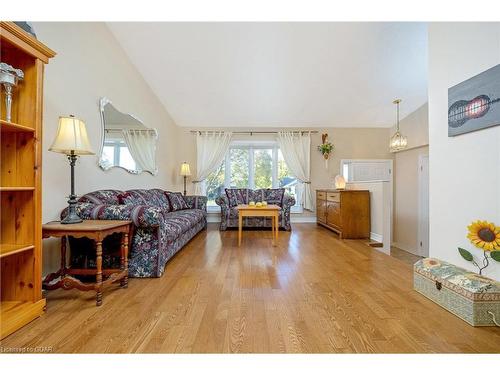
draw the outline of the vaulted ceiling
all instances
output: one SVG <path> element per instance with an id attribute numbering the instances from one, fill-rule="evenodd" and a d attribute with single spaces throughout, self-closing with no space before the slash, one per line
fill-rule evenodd
<path id="1" fill-rule="evenodd" d="M 107 23 L 110 29 L 127 54 L 178 125 L 188 127 L 256 127 L 265 126 L 280 127 L 387 127 L 394 124 L 395 118 L 394 98 L 402 98 L 401 111 L 402 118 L 416 109 L 427 101 L 427 25 L 423 23 L 389 23 Z"/>

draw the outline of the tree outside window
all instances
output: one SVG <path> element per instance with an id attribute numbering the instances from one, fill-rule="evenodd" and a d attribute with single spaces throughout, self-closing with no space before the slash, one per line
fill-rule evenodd
<path id="1" fill-rule="evenodd" d="M 290 171 L 283 157 L 281 152 L 276 144 L 268 146 L 256 144 L 232 145 L 225 159 L 217 170 L 209 175 L 205 182 L 206 192 L 208 200 L 208 206 L 216 207 L 215 199 L 224 193 L 225 187 L 258 189 L 283 187 L 289 195 L 295 197 L 296 201 L 295 212 L 301 211 L 300 192 L 300 185 L 295 177 L 291 175 Z"/>

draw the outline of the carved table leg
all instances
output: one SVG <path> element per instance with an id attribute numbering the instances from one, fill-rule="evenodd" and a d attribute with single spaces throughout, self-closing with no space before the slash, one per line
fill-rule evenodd
<path id="1" fill-rule="evenodd" d="M 125 276 L 120 282 L 121 287 L 126 288 L 128 287 L 128 233 L 123 233 L 122 235 L 121 250 L 121 269 L 126 271 L 126 275 Z"/>
<path id="2" fill-rule="evenodd" d="M 102 304 L 102 243 L 103 242 L 100 241 L 96 242 L 96 264 L 97 268 L 96 279 L 96 305 L 99 306 Z"/>
<path id="3" fill-rule="evenodd" d="M 66 259 L 67 239 L 67 237 L 66 236 L 62 236 L 61 239 L 61 263 L 60 267 L 61 273 L 61 278 L 63 278 L 65 276 L 66 272 L 66 266 L 67 268 Z"/>

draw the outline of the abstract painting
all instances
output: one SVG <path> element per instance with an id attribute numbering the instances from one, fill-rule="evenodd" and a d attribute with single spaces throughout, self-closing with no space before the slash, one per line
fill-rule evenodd
<path id="1" fill-rule="evenodd" d="M 459 135 L 498 125 L 500 125 L 500 64 L 448 89 L 448 136 L 450 137 Z"/>

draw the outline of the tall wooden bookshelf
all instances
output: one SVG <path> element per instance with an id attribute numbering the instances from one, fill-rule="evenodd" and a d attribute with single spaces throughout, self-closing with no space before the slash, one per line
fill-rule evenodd
<path id="1" fill-rule="evenodd" d="M 0 26 L 0 61 L 24 71 L 24 80 L 14 89 L 10 122 L 6 122 L 5 92 L 1 86 L 0 113 L 0 166 L 0 306 L 0 338 L 3 338 L 43 314 L 45 307 L 45 300 L 42 296 L 42 251 L 41 228 L 42 220 L 41 203 L 43 76 L 44 66 L 56 53 L 47 47 L 13 23 L 1 21 Z"/>

